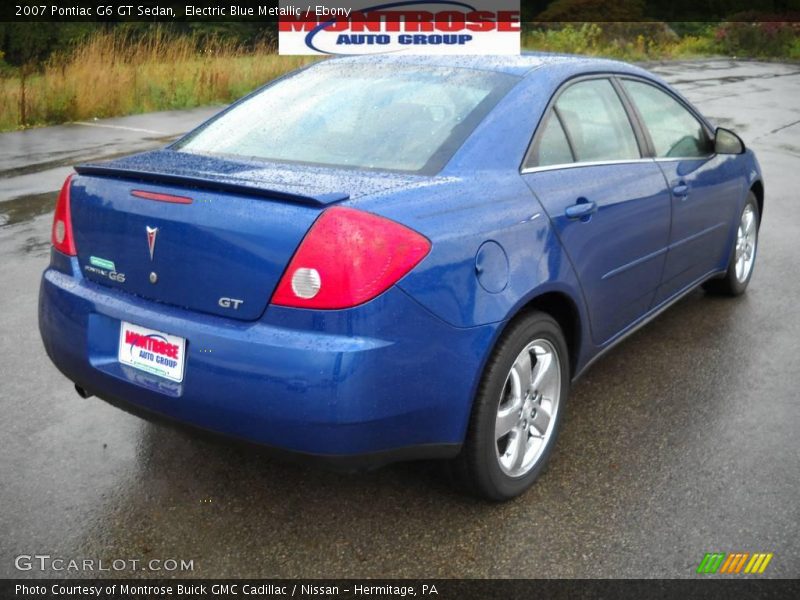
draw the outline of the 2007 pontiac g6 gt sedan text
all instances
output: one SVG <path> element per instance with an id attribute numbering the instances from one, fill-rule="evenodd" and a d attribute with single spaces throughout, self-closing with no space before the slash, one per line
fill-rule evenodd
<path id="1" fill-rule="evenodd" d="M 39 326 L 48 355 L 83 395 L 94 395 L 145 416 L 160 417 L 351 468 L 372 467 L 399 459 L 449 458 L 453 473 L 478 495 L 498 500 L 514 497 L 532 485 L 553 448 L 571 383 L 600 354 L 697 286 L 733 296 L 743 293 L 752 275 L 764 198 L 762 178 L 755 156 L 732 131 L 714 127 L 676 91 L 643 69 L 617 62 L 564 56 L 526 54 L 513 57 L 367 57 L 326 60 L 282 78 L 241 100 L 167 148 L 76 168 L 61 190 L 54 215 L 51 262 L 41 279 Z"/>

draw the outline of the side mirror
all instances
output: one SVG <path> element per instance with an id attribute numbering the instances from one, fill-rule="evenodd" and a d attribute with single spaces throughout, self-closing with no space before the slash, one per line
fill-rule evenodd
<path id="1" fill-rule="evenodd" d="M 739 136 L 732 131 L 722 128 L 717 128 L 715 133 L 714 148 L 716 154 L 732 154 L 736 155 L 744 153 L 745 149 L 745 145 Z"/>

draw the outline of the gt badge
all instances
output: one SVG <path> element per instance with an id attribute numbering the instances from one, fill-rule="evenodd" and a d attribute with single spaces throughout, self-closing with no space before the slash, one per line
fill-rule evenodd
<path id="1" fill-rule="evenodd" d="M 225 297 L 221 297 L 218 302 L 218 306 L 225 308 L 232 308 L 237 311 L 239 307 L 245 301 L 244 300 Z"/>

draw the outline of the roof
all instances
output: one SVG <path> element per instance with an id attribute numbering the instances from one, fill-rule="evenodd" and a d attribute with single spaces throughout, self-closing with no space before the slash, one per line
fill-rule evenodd
<path id="1" fill-rule="evenodd" d="M 545 66 L 570 65 L 591 70 L 606 69 L 604 70 L 630 69 L 630 65 L 618 61 L 575 55 L 527 52 L 516 55 L 437 55 L 383 54 L 337 57 L 335 63 L 350 62 L 361 64 L 387 64 L 450 67 L 493 71 L 523 77 L 532 71 Z"/>

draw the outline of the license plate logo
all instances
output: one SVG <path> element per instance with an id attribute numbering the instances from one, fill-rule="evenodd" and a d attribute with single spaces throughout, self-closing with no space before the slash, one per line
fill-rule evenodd
<path id="1" fill-rule="evenodd" d="M 185 339 L 180 337 L 121 321 L 118 351 L 118 359 L 121 363 L 176 382 L 183 381 L 185 357 Z"/>

